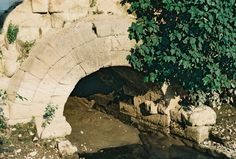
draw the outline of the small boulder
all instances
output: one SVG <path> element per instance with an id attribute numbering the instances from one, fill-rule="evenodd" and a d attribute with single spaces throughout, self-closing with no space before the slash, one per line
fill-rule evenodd
<path id="1" fill-rule="evenodd" d="M 67 156 L 71 156 L 78 151 L 77 147 L 72 145 L 70 142 L 71 141 L 66 140 L 64 141 L 59 141 L 58 143 L 58 147 L 59 153 L 62 157 Z"/>
<path id="2" fill-rule="evenodd" d="M 190 123 L 195 126 L 213 125 L 216 123 L 216 115 L 215 111 L 212 108 L 205 106 L 201 107 L 199 107 L 195 108 L 194 112 L 190 115 L 189 120 Z"/>

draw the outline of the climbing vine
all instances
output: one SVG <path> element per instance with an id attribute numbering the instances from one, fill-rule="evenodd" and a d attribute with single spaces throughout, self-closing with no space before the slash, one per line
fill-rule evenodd
<path id="1" fill-rule="evenodd" d="M 128 56 L 128 60 L 134 69 L 145 73 L 145 82 L 156 82 L 161 84 L 166 81 L 171 85 L 178 84 L 186 90 L 190 101 L 195 101 L 202 100 L 201 104 L 206 103 L 214 94 L 218 94 L 222 101 L 226 100 L 230 96 L 235 96 L 228 92 L 236 89 L 236 4 L 235 0 L 178 0 L 127 0 L 131 5 L 128 12 L 136 15 L 136 20 L 129 29 L 129 38 L 136 40 L 137 44 L 131 51 L 131 55 Z"/>

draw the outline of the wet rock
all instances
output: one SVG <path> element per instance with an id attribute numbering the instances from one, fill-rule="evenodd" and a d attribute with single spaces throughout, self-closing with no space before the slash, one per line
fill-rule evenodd
<path id="1" fill-rule="evenodd" d="M 72 156 L 73 154 L 77 152 L 77 147 L 72 145 L 68 140 L 64 140 L 66 141 L 59 141 L 58 143 L 58 147 L 59 153 L 62 157 L 67 156 Z"/>

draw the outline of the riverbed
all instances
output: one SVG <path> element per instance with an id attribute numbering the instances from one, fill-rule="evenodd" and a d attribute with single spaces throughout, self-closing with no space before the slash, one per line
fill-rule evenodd
<path id="1" fill-rule="evenodd" d="M 114 117 L 91 108 L 91 103 L 87 102 L 85 98 L 74 97 L 70 97 L 67 102 L 65 106 L 64 114 L 67 120 L 72 126 L 72 133 L 67 137 L 73 144 L 77 146 L 80 158 L 87 159 L 156 159 L 214 159 L 207 155 L 185 146 L 185 144 L 177 139 L 169 136 L 166 136 L 160 133 L 154 134 L 147 132 L 140 131 L 134 127 L 123 123 Z"/>

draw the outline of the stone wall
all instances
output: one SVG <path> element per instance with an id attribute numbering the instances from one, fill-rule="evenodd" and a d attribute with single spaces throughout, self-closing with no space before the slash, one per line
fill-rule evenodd
<path id="1" fill-rule="evenodd" d="M 210 130 L 212 125 L 216 124 L 216 114 L 213 109 L 207 106 L 203 106 L 197 107 L 193 106 L 185 107 L 179 105 L 180 98 L 169 94 L 162 94 L 162 91 L 158 90 L 159 89 L 154 90 L 150 90 L 145 93 L 141 95 L 135 95 L 132 101 L 119 101 L 119 109 L 115 109 L 107 103 L 112 103 L 113 98 L 105 95 L 94 95 L 93 99 L 95 100 L 97 104 L 103 106 L 109 114 L 110 113 L 120 119 L 126 121 L 135 125 L 141 129 L 151 131 L 155 133 L 158 132 L 162 132 L 167 135 L 169 134 L 190 140 L 201 144 L 204 140 L 208 139 Z"/>
<path id="2" fill-rule="evenodd" d="M 49 36 L 54 34 L 62 30 L 62 29 L 72 27 L 82 20 L 80 19 L 97 15 L 106 15 L 127 16 L 126 7 L 120 5 L 119 0 L 97 0 L 93 1 L 89 0 L 24 0 L 23 3 L 16 7 L 7 17 L 4 23 L 2 35 L 0 35 L 0 48 L 2 51 L 3 56 L 0 60 L 0 76 L 9 78 L 13 76 L 22 63 L 21 57 L 22 53 L 20 43 L 24 42 L 28 42 L 37 41 L 45 36 Z M 8 44 L 6 36 L 8 27 L 10 23 L 19 26 L 19 31 L 16 42 L 13 44 Z"/>

